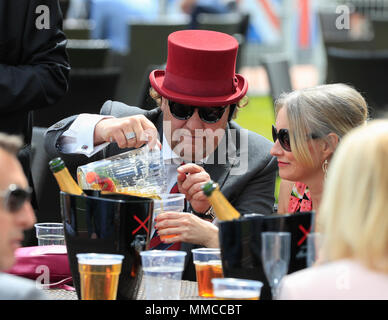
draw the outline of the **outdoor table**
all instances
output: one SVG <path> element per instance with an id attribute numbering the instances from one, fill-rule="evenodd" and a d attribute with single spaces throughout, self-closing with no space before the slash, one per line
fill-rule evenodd
<path id="1" fill-rule="evenodd" d="M 205 298 L 198 296 L 198 291 L 197 282 L 193 281 L 181 280 L 181 285 L 180 300 L 209 300 L 209 298 Z M 55 300 L 78 300 L 76 291 L 70 291 L 62 289 L 49 289 L 44 291 L 50 299 Z M 144 284 L 142 280 L 137 297 L 137 300 L 145 300 Z"/>

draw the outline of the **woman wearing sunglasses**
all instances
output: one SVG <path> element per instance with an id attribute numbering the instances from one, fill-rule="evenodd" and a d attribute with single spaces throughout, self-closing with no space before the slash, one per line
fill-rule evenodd
<path id="1" fill-rule="evenodd" d="M 241 214 L 252 213 L 269 214 L 273 212 L 275 178 L 277 168 L 275 158 L 270 155 L 271 142 L 263 137 L 240 127 L 231 120 L 239 107 L 243 107 L 248 87 L 246 79 L 235 72 L 238 43 L 234 37 L 223 33 L 204 30 L 186 30 L 175 32 L 169 35 L 167 64 L 165 70 L 155 70 L 150 73 L 151 95 L 157 101 L 158 107 L 149 111 L 129 106 L 118 102 L 106 101 L 101 110 L 101 115 L 81 115 L 63 120 L 49 128 L 46 134 L 46 150 L 51 157 L 60 156 L 69 163 L 75 163 L 74 152 L 90 156 L 105 147 L 104 157 L 124 152 L 123 148 L 137 148 L 147 143 L 160 146 L 166 167 L 168 191 L 186 194 L 187 206 L 185 212 L 166 212 L 159 215 L 157 219 L 155 237 L 151 235 L 150 247 L 157 249 L 179 249 L 187 252 L 186 267 L 182 279 L 195 280 L 195 273 L 191 251 L 194 247 L 218 247 L 218 228 L 209 202 L 200 187 L 211 179 L 219 184 L 222 192 Z M 157 234 L 162 235 L 176 235 L 160 243 Z"/>
<path id="2" fill-rule="evenodd" d="M 323 189 L 323 185 L 328 167 L 332 156 L 341 138 L 353 128 L 365 123 L 368 115 L 367 105 L 363 97 L 355 89 L 343 84 L 330 84 L 294 91 L 290 93 L 281 95 L 275 104 L 276 118 L 276 126 L 272 127 L 274 143 L 270 153 L 278 159 L 279 175 L 282 179 L 279 194 L 278 213 L 290 213 L 316 210 L 319 206 Z"/>

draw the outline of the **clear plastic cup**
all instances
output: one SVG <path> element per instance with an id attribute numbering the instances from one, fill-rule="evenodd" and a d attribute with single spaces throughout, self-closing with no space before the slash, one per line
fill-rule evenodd
<path id="1" fill-rule="evenodd" d="M 212 280 L 214 295 L 216 299 L 223 300 L 259 300 L 263 283 L 259 281 L 242 279 L 232 278 L 217 278 Z"/>
<path id="2" fill-rule="evenodd" d="M 157 146 L 150 150 L 147 144 L 146 146 L 126 152 L 101 160 L 84 165 L 77 168 L 77 177 L 79 186 L 85 190 L 99 190 L 109 192 L 117 192 L 140 196 L 149 196 L 154 197 L 157 195 L 167 192 L 166 177 L 166 173 L 162 154 Z"/>
<path id="3" fill-rule="evenodd" d="M 186 253 L 187 252 L 170 250 L 149 250 L 140 252 L 142 262 L 142 266 L 144 274 L 143 278 L 145 291 L 146 300 L 178 300 L 180 296 L 181 283 L 182 273 L 184 269 L 184 264 Z"/>
<path id="4" fill-rule="evenodd" d="M 214 297 L 213 286 L 211 280 L 215 278 L 222 278 L 223 276 L 222 264 L 221 255 L 220 249 L 214 248 L 201 248 L 192 250 L 193 256 L 193 260 L 195 265 L 197 282 L 198 288 L 198 295 L 202 297 Z"/>
<path id="5" fill-rule="evenodd" d="M 80 275 L 81 299 L 84 300 L 114 300 L 116 299 L 119 277 L 121 271 L 122 262 L 124 255 L 108 254 L 86 253 L 84 254 L 77 254 L 78 263 Z"/>
<path id="6" fill-rule="evenodd" d="M 53 245 L 65 245 L 65 241 L 63 224 L 61 223 L 38 223 L 34 225 L 36 230 L 36 236 L 38 240 L 38 245 L 40 246 Z"/>
<path id="7" fill-rule="evenodd" d="M 312 232 L 307 235 L 307 256 L 306 261 L 307 267 L 312 267 L 315 263 L 319 261 L 321 249 L 322 249 L 323 241 L 324 239 L 322 234 L 317 232 Z"/>
<path id="8" fill-rule="evenodd" d="M 154 233 L 155 219 L 160 213 L 167 211 L 182 212 L 183 212 L 184 208 L 185 201 L 185 196 L 184 194 L 176 193 L 170 194 L 166 193 L 168 194 L 162 194 L 158 196 L 162 199 L 159 200 L 154 198 L 154 205 L 153 218 L 152 223 L 153 221 L 152 228 L 152 229 Z M 163 235 L 165 236 L 160 236 L 161 240 L 162 240 L 176 236 L 174 235 Z"/>

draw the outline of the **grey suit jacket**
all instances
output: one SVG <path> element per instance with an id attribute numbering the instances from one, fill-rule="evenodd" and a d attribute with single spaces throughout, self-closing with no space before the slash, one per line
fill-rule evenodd
<path id="1" fill-rule="evenodd" d="M 242 128 L 232 121 L 227 126 L 226 133 L 220 145 L 226 147 L 219 147 L 208 159 L 204 166 L 213 181 L 218 183 L 223 194 L 241 214 L 256 213 L 267 215 L 273 213 L 274 193 L 277 165 L 276 159 L 269 154 L 272 142 L 261 136 Z M 59 149 L 58 138 L 74 122 L 75 116 L 64 119 L 47 129 L 45 140 L 46 150 L 51 157 L 61 156 L 71 171 L 75 172 L 76 166 L 127 151 L 118 148 L 117 144 L 112 143 L 100 153 L 91 158 L 81 155 L 71 155 L 62 153 Z M 161 138 L 163 131 L 163 115 L 159 108 L 148 111 L 117 102 L 107 101 L 103 106 L 100 113 L 106 115 L 112 115 L 116 117 L 122 117 L 142 114 L 155 124 Z M 190 265 L 192 244 L 183 244 L 182 249 L 188 252 L 186 263 Z M 183 277 L 194 281 L 195 277 L 193 269 Z"/>
<path id="2" fill-rule="evenodd" d="M 34 281 L 28 279 L 15 276 L 10 274 L 0 273 L 0 300 L 49 300 L 48 296 L 41 290 L 37 289 Z"/>

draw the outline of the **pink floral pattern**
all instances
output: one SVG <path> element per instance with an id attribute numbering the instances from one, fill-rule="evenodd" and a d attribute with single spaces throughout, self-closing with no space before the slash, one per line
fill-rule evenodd
<path id="1" fill-rule="evenodd" d="M 293 187 L 290 197 L 288 207 L 288 212 L 291 213 L 302 212 L 311 211 L 312 209 L 312 202 L 310 192 L 307 186 L 307 185 L 304 184 L 300 182 L 296 182 Z"/>

